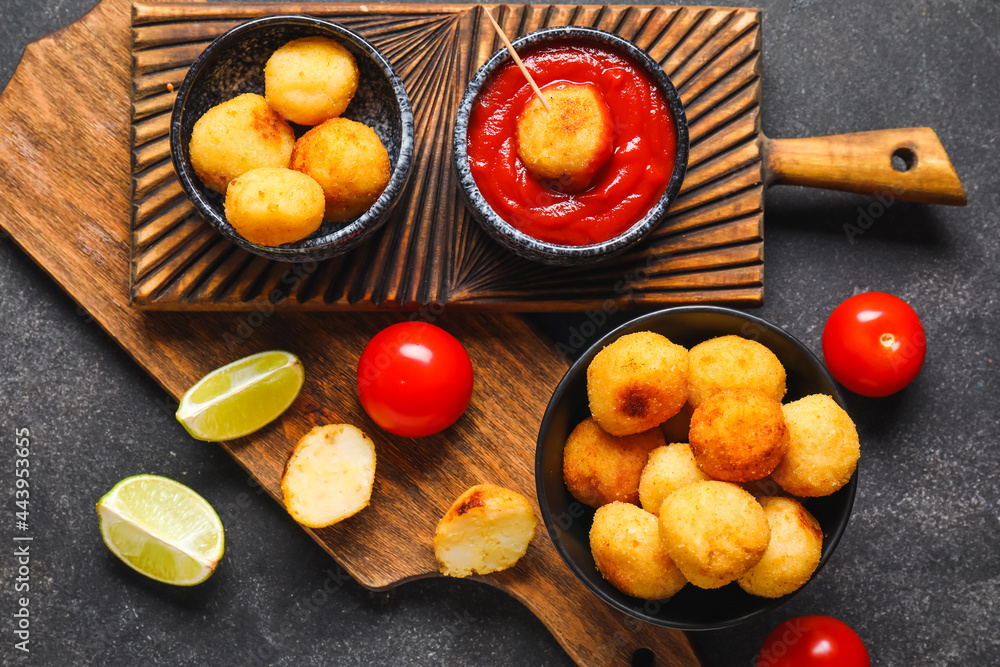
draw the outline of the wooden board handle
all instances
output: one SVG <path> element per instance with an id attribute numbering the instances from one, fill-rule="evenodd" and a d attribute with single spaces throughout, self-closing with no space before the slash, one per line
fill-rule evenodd
<path id="1" fill-rule="evenodd" d="M 892 197 L 901 200 L 927 203 L 965 206 L 966 194 L 957 174 L 936 134 L 931 128 L 919 127 L 865 132 L 812 138 L 788 139 L 772 139 L 762 136 L 765 183 L 797 185 Z"/>

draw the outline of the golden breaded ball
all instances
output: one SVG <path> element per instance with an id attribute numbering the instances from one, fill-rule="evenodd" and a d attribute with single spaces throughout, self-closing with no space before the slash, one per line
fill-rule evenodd
<path id="1" fill-rule="evenodd" d="M 579 501 L 592 507 L 598 507 L 614 501 L 639 504 L 639 480 L 651 450 L 664 445 L 664 439 L 658 429 L 622 437 L 612 436 L 602 430 L 593 418 L 588 418 L 576 427 L 567 440 L 563 454 L 563 466 L 564 480 L 570 493 Z"/>
<path id="2" fill-rule="evenodd" d="M 660 536 L 663 547 L 688 581 L 701 588 L 719 588 L 738 578 L 759 562 L 765 552 L 770 539 L 770 530 L 763 509 L 751 495 L 734 484 L 718 481 L 702 481 L 680 488 L 664 500 L 659 514 Z"/>
<path id="3" fill-rule="evenodd" d="M 592 361 L 587 370 L 587 388 L 591 413 L 604 430 L 614 435 L 626 435 L 646 431 L 657 426 L 677 414 L 687 401 L 688 352 L 684 347 L 674 344 L 662 335 L 646 331 L 623 336 L 601 350 Z"/>
<path id="4" fill-rule="evenodd" d="M 830 495 L 845 485 L 854 473 L 860 454 L 859 438 L 855 425 L 849 416 L 829 395 L 815 394 L 783 406 L 784 417 L 789 433 L 789 444 L 786 454 L 772 474 L 773 479 L 794 496 L 813 497 Z"/>
<path id="5" fill-rule="evenodd" d="M 633 505 L 620 502 L 613 502 L 598 509 L 595 513 L 589 537 L 592 554 L 598 570 L 606 580 L 623 593 L 638 598 L 650 600 L 669 598 L 678 592 L 686 584 L 686 580 L 678 568 L 663 550 L 660 540 L 657 517 Z"/>
<path id="6" fill-rule="evenodd" d="M 781 363 L 771 351 L 760 343 L 733 335 L 728 335 L 704 341 L 690 350 L 690 366 L 689 379 L 691 404 L 696 408 L 710 396 L 720 390 L 741 388 L 757 390 L 780 404 L 786 392 L 786 373 Z"/>
<path id="7" fill-rule="evenodd" d="M 788 431 L 785 425 L 781 405 L 770 398 L 754 390 L 736 389 L 721 391 L 711 396 L 694 411 L 689 435 L 691 447 L 699 467 L 710 476 L 716 479 L 734 482 L 746 482 L 760 479 L 770 474 L 778 465 L 788 446 Z"/>
<path id="8" fill-rule="evenodd" d="M 767 518 L 771 536 L 768 547 L 760 561 L 738 580 L 740 587 L 754 595 L 770 598 L 781 597 L 797 590 L 809 580 L 819 564 L 822 551 L 823 533 L 818 521 L 796 500 L 782 497 L 766 497 L 758 499 Z"/>
<path id="9" fill-rule="evenodd" d="M 390 163 L 387 151 L 372 128 L 346 118 L 332 118 L 306 132 L 295 144 L 291 159 L 291 168 L 313 177 L 322 186 L 326 199 L 325 220 L 333 222 L 346 222 L 362 214 L 374 204 L 390 180 Z"/>
<path id="10" fill-rule="evenodd" d="M 355 58 L 344 46 L 329 38 L 313 36 L 293 40 L 285 44 L 274 52 L 268 60 L 264 69 L 266 99 L 283 118 L 295 123 L 307 125 L 316 125 L 343 113 L 355 95 L 358 86 L 359 74 Z"/>
<path id="11" fill-rule="evenodd" d="M 679 488 L 696 482 L 710 480 L 709 476 L 698 467 L 689 443 L 673 443 L 656 449 L 651 452 L 640 477 L 638 492 L 642 509 L 657 515 L 664 499 Z"/>
<path id="12" fill-rule="evenodd" d="M 610 111 L 600 91 L 594 85 L 559 82 L 541 90 L 550 107 L 547 112 L 536 95 L 526 104 L 517 121 L 517 137 L 518 155 L 531 175 L 540 182 L 559 191 L 570 193 L 583 191 L 589 186 L 595 174 L 607 161 L 613 153 L 613 122 Z"/>
<path id="13" fill-rule="evenodd" d="M 253 169 L 261 167 L 288 167 L 295 139 L 293 129 L 270 107 L 265 99 L 259 95 L 247 93 L 211 108 L 197 120 L 193 128 L 189 148 L 191 163 L 197 175 L 206 187 L 225 195 L 230 181 Z"/>
<path id="14" fill-rule="evenodd" d="M 228 221 L 238 233 L 248 240 L 259 245 L 274 246 L 301 240 L 319 229 L 323 220 L 325 204 L 323 190 L 315 180 L 304 174 L 286 168 L 264 167 L 249 171 L 230 182 L 225 201 L 225 213 Z"/>

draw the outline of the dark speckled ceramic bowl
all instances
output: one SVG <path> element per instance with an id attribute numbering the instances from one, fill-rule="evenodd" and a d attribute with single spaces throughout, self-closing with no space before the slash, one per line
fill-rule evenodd
<path id="1" fill-rule="evenodd" d="M 177 94 L 170 125 L 170 148 L 175 169 L 183 188 L 194 205 L 209 223 L 237 245 L 253 253 L 276 260 L 292 262 L 317 261 L 341 254 L 363 242 L 385 222 L 400 197 L 410 171 L 414 141 L 413 117 L 408 96 L 401 81 L 386 58 L 371 44 L 356 33 L 332 22 L 302 15 L 278 15 L 248 21 L 228 31 L 211 43 L 193 63 Z M 192 168 L 188 148 L 194 123 L 211 107 L 244 93 L 264 94 L 264 65 L 273 52 L 288 41 L 307 36 L 322 36 L 334 39 L 351 51 L 359 67 L 359 88 L 343 116 L 373 127 L 387 150 L 392 168 L 389 183 L 379 198 L 366 213 L 346 223 L 324 223 L 317 232 L 298 242 L 272 247 L 251 243 L 235 232 L 224 216 L 224 196 L 203 185 Z M 298 137 L 309 128 L 293 125 Z"/>
<path id="2" fill-rule="evenodd" d="M 574 574 L 602 601 L 622 612 L 654 625 L 684 630 L 710 630 L 736 625 L 785 603 L 795 593 L 771 600 L 746 593 L 735 582 L 714 590 L 699 589 L 689 584 L 669 600 L 647 601 L 628 596 L 610 585 L 596 569 L 589 545 L 589 534 L 595 510 L 575 500 L 564 484 L 562 463 L 565 441 L 574 427 L 590 415 L 586 384 L 586 369 L 599 351 L 622 336 L 640 331 L 654 331 L 688 348 L 716 336 L 736 335 L 755 340 L 769 348 L 784 365 L 787 375 L 786 403 L 816 393 L 830 394 L 842 407 L 846 405 L 832 377 L 808 347 L 780 328 L 761 319 L 735 310 L 710 306 L 693 306 L 668 309 L 642 316 L 619 327 L 594 344 L 570 368 L 553 393 L 541 423 L 536 450 L 536 486 L 541 512 L 548 532 L 559 553 Z M 818 520 L 824 534 L 819 569 L 827 562 L 845 531 L 853 506 L 858 482 L 856 472 L 847 485 L 828 497 L 803 499 L 804 506 Z"/>
<path id="3" fill-rule="evenodd" d="M 470 171 L 467 149 L 467 136 L 469 116 L 479 94 L 489 82 L 494 72 L 509 61 L 509 55 L 505 49 L 498 50 L 478 71 L 468 85 L 458 110 L 453 140 L 453 153 L 462 193 L 473 216 L 496 241 L 516 254 L 532 260 L 555 265 L 576 265 L 600 260 L 619 254 L 638 242 L 662 220 L 680 188 L 687 166 L 689 142 L 686 117 L 678 94 L 662 68 L 639 47 L 616 35 L 591 28 L 575 27 L 558 27 L 535 31 L 514 41 L 513 46 L 519 51 L 545 44 L 567 41 L 595 43 L 623 54 L 639 66 L 656 84 L 670 108 L 676 126 L 676 156 L 671 177 L 661 198 L 645 216 L 620 235 L 603 242 L 584 246 L 562 245 L 538 240 L 516 229 L 493 210 L 483 197 Z"/>

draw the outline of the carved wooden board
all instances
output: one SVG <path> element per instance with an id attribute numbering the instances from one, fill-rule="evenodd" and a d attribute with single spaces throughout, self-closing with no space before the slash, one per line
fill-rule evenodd
<path id="1" fill-rule="evenodd" d="M 759 305 L 762 298 L 762 186 L 759 135 L 760 11 L 728 8 L 537 5 L 488 5 L 510 36 L 553 25 L 590 26 L 617 33 L 637 43 L 665 68 L 681 95 L 690 125 L 691 147 L 689 166 L 683 187 L 665 222 L 641 245 L 628 254 L 597 267 L 557 270 L 514 257 L 486 237 L 461 203 L 451 162 L 452 122 L 466 84 L 476 70 L 500 45 L 481 8 L 469 5 L 211 4 L 135 4 L 133 8 L 132 150 L 133 178 L 130 298 L 137 308 L 168 310 L 255 310 L 277 287 L 285 296 L 272 306 L 282 310 L 417 309 L 430 305 L 469 310 L 589 310 L 614 297 L 619 306 L 649 306 L 708 301 L 746 306 Z M 173 171 L 168 148 L 169 117 L 175 94 L 191 62 L 214 38 L 245 19 L 275 13 L 306 13 L 329 18 L 360 32 L 384 52 L 402 77 L 411 98 L 416 124 L 415 160 L 408 188 L 392 219 L 372 241 L 345 256 L 302 268 L 298 281 L 289 278 L 289 265 L 258 258 L 231 244 L 204 222 L 186 198 Z"/>
<path id="2" fill-rule="evenodd" d="M 174 397 L 179 397 L 197 378 L 226 361 L 266 348 L 287 348 L 302 356 L 308 378 L 301 396 L 279 421 L 246 439 L 221 445 L 276 499 L 280 499 L 279 476 L 294 443 L 316 423 L 351 422 L 371 433 L 378 449 L 378 467 L 371 507 L 337 526 L 309 534 L 363 585 L 377 589 L 437 574 L 432 549 L 432 529 L 455 497 L 471 484 L 489 482 L 507 486 L 535 499 L 533 474 L 534 440 L 547 399 L 566 367 L 553 347 L 519 318 L 511 315 L 446 313 L 435 320 L 458 337 L 470 352 L 478 378 L 469 411 L 447 432 L 417 441 L 387 436 L 373 426 L 357 403 L 353 376 L 359 354 L 371 335 L 402 316 L 378 313 L 170 313 L 141 311 L 128 306 L 130 235 L 130 5 L 127 0 L 105 0 L 76 24 L 29 46 L 0 101 L 0 222 L 13 240 L 51 275 L 124 349 Z M 639 647 L 653 650 L 658 665 L 685 667 L 698 664 L 684 634 L 643 625 L 608 608 L 578 582 L 558 556 L 544 529 L 540 529 L 524 559 L 514 569 L 480 580 L 511 594 L 538 616 L 574 660 L 587 665 L 624 665 Z M 383 10 L 394 15 L 413 10 L 397 5 Z M 190 5 L 177 5 L 175 12 L 190 11 Z"/>

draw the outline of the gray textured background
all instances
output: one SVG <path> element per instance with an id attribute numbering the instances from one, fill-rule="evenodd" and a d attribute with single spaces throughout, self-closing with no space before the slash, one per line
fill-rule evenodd
<path id="1" fill-rule="evenodd" d="M 996 665 L 1000 660 L 1000 556 L 998 552 L 998 397 L 997 221 L 999 178 L 995 158 L 1000 138 L 1000 7 L 995 0 L 912 1 L 780 0 L 763 3 L 764 131 L 772 137 L 792 137 L 922 125 L 936 128 L 966 186 L 970 204 L 963 209 L 897 203 L 852 245 L 843 230 L 868 198 L 787 188 L 771 190 L 767 198 L 767 305 L 757 313 L 785 327 L 818 352 L 823 322 L 835 305 L 858 290 L 892 291 L 910 302 L 921 315 L 930 341 L 926 366 L 916 382 L 900 394 L 883 400 L 849 399 L 863 446 L 857 504 L 845 537 L 829 563 L 807 588 L 780 609 L 735 629 L 693 635 L 709 666 L 749 665 L 760 643 L 775 623 L 800 614 L 829 614 L 851 624 L 867 643 L 875 665 Z M 164 393 L 7 238 L 0 241 L 0 418 L 4 431 L 0 470 L 4 501 L 0 533 L 12 536 L 13 430 L 27 426 L 32 435 L 32 528 L 31 653 L 27 657 L 13 651 L 13 559 L 7 546 L 0 549 L 0 654 L 3 664 L 64 665 L 332 664 L 495 665 L 569 665 L 568 658 L 539 622 L 506 595 L 472 582 L 433 580 L 404 585 L 389 596 L 372 596 L 343 574 L 274 502 L 259 494 L 220 448 L 192 441 L 172 418 L 172 406 Z M 218 508 L 227 528 L 227 554 L 215 577 L 193 590 L 175 589 L 146 580 L 119 563 L 101 544 L 93 505 L 119 478 L 143 472 L 164 474 L 191 485 Z M 0 84 L 9 80 L 24 46 L 83 15 L 93 0 L 15 0 L 0 3 Z M 551 315 L 535 319 L 556 340 L 568 338 L 577 318 Z"/>

